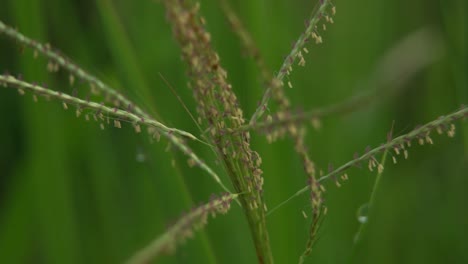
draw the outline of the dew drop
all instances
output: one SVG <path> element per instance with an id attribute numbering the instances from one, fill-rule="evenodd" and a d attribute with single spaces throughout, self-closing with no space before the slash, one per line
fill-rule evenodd
<path id="1" fill-rule="evenodd" d="M 368 203 L 364 203 L 366 204 L 361 205 L 358 210 L 357 213 L 357 219 L 359 223 L 363 224 L 367 223 L 368 219 Z"/>

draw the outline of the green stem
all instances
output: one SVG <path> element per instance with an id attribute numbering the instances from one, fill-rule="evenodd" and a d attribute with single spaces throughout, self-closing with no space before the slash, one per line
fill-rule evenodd
<path id="1" fill-rule="evenodd" d="M 364 154 L 346 163 L 335 170 L 319 178 L 318 182 L 323 182 L 331 178 L 333 178 L 342 173 L 348 169 L 372 158 L 376 155 L 388 149 L 394 149 L 403 150 L 404 145 L 409 143 L 415 139 L 420 139 L 427 140 L 431 131 L 438 129 L 443 129 L 439 131 L 447 130 L 445 128 L 450 125 L 453 125 L 453 128 L 447 131 L 449 137 L 454 137 L 454 126 L 452 123 L 454 121 L 468 117 L 468 107 L 464 106 L 459 110 L 448 115 L 439 117 L 439 118 L 419 127 L 408 133 L 398 137 L 378 147 L 368 151 Z M 287 199 L 287 200 L 281 203 L 268 212 L 268 216 L 294 198 L 299 196 L 309 190 L 310 186 L 305 186 Z"/>
<path id="2" fill-rule="evenodd" d="M 45 88 L 41 86 L 22 81 L 10 75 L 0 75 L 0 83 L 18 89 L 19 93 L 24 93 L 24 90 L 29 90 L 35 94 L 57 99 L 63 102 L 65 108 L 67 103 L 77 106 L 77 115 L 79 115 L 83 109 L 90 109 L 100 114 L 95 113 L 96 117 L 100 119 L 104 122 L 107 117 L 120 121 L 125 121 L 133 123 L 136 126 L 145 125 L 151 128 L 154 128 L 167 138 L 185 154 L 194 160 L 195 164 L 210 174 L 212 177 L 225 191 L 230 192 L 228 188 L 222 183 L 218 175 L 200 159 L 194 153 L 177 135 L 199 141 L 202 141 L 189 133 L 175 128 L 171 128 L 153 119 L 146 119 L 134 114 L 121 109 L 109 107 L 99 103 L 85 100 L 60 92 Z"/>
<path id="3" fill-rule="evenodd" d="M 10 38 L 23 45 L 31 47 L 34 51 L 44 55 L 48 59 L 56 63 L 74 75 L 75 75 L 81 79 L 88 82 L 98 89 L 99 89 L 113 97 L 126 107 L 131 106 L 135 112 L 145 118 L 149 118 L 149 115 L 138 106 L 124 96 L 115 89 L 109 86 L 94 76 L 90 74 L 72 61 L 51 48 L 49 44 L 42 44 L 35 40 L 31 39 L 12 28 L 6 25 L 0 20 L 0 33 L 3 33 Z"/>
<path id="4" fill-rule="evenodd" d="M 288 71 L 295 61 L 299 53 L 305 45 L 310 38 L 310 36 L 326 10 L 332 3 L 328 0 L 324 0 L 316 11 L 312 13 L 307 26 L 306 30 L 300 36 L 296 42 L 293 48 L 289 54 L 285 59 L 275 79 L 282 83 L 284 77 Z M 254 124 L 263 114 L 267 108 L 268 102 L 272 95 L 273 87 L 268 87 L 264 94 L 260 104 L 254 113 L 250 120 L 249 124 Z M 281 89 L 281 87 L 278 88 Z"/>
<path id="5" fill-rule="evenodd" d="M 370 214 L 370 210 L 371 210 L 375 200 L 375 194 L 377 189 L 380 184 L 381 178 L 382 178 L 383 170 L 379 170 L 377 174 L 371 193 L 370 198 L 368 204 L 367 218 L 368 218 Z M 362 222 L 354 238 L 354 240 L 355 244 L 359 242 L 362 234 L 363 234 L 366 227 L 367 227 L 368 219 L 364 222 Z M 388 151 L 386 149 L 380 163 L 383 167 L 384 165 L 387 157 Z"/>

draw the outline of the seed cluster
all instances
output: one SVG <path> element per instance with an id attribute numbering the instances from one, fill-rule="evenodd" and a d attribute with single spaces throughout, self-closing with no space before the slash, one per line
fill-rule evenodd
<path id="1" fill-rule="evenodd" d="M 13 28 L 6 25 L 0 21 L 0 34 L 4 34 L 8 37 L 14 40 L 23 47 L 30 47 L 34 52 L 35 59 L 40 54 L 44 56 L 48 59 L 47 70 L 52 73 L 57 72 L 62 68 L 69 72 L 69 82 L 72 87 L 75 83 L 75 79 L 79 79 L 79 83 L 89 83 L 91 93 L 97 95 L 102 91 L 106 100 L 113 103 L 115 107 L 132 108 L 128 112 L 133 112 L 145 118 L 150 118 L 150 116 L 138 106 L 124 96 L 115 89 L 109 86 L 94 76 L 85 71 L 85 70 L 64 55 L 58 50 L 54 49 L 49 43 L 43 44 L 22 34 Z"/>
<path id="2" fill-rule="evenodd" d="M 123 122 L 128 123 L 132 125 L 136 133 L 140 133 L 143 126 L 147 127 L 147 131 L 151 138 L 159 139 L 162 134 L 165 137 L 182 152 L 188 156 L 192 165 L 196 165 L 210 174 L 213 178 L 224 190 L 228 190 L 222 183 L 218 175 L 202 160 L 195 154 L 187 144 L 184 139 L 199 140 L 190 133 L 177 129 L 168 127 L 161 123 L 153 119 L 144 118 L 133 112 L 134 108 L 130 103 L 125 111 L 121 108 L 107 106 L 103 103 L 92 102 L 88 98 L 84 100 L 72 95 L 49 89 L 46 84 L 29 83 L 22 80 L 22 76 L 15 77 L 7 73 L 0 75 L 0 86 L 16 88 L 20 95 L 25 95 L 26 91 L 32 92 L 34 102 L 38 102 L 38 96 L 43 97 L 47 100 L 55 99 L 61 101 L 64 110 L 68 110 L 70 104 L 76 108 L 75 113 L 76 117 L 84 116 L 86 121 L 94 120 L 99 123 L 100 129 L 104 130 L 106 126 L 112 125 L 117 128 L 121 128 Z"/>
<path id="3" fill-rule="evenodd" d="M 270 143 L 287 134 L 293 139 L 296 151 L 300 157 L 307 175 L 311 191 L 311 202 L 313 219 L 310 230 L 310 238 L 307 247 L 309 251 L 318 228 L 318 221 L 322 207 L 323 202 L 322 193 L 324 189 L 316 179 L 315 166 L 308 154 L 304 140 L 306 131 L 304 125 L 291 121 L 288 122 L 288 115 L 292 112 L 290 108 L 290 102 L 286 96 L 283 89 L 283 78 L 290 75 L 294 61 L 298 59 L 298 66 L 305 66 L 305 60 L 303 53 L 309 52 L 305 45 L 310 39 L 314 39 L 316 44 L 322 43 L 322 38 L 319 34 L 317 25 L 321 18 L 325 16 L 326 22 L 333 23 L 333 19 L 325 13 L 326 8 L 330 5 L 329 1 L 321 2 L 318 10 L 306 24 L 306 28 L 305 33 L 301 35 L 297 42 L 293 45 L 291 53 L 287 56 L 277 76 L 273 77 L 271 73 L 267 68 L 259 52 L 253 43 L 252 39 L 226 1 L 222 1 L 222 6 L 234 31 L 239 37 L 242 43 L 249 54 L 255 61 L 260 70 L 262 79 L 268 87 L 260 105 L 250 121 L 250 125 L 255 128 L 257 121 L 265 111 L 269 97 L 272 96 L 278 105 L 279 111 L 273 116 L 267 115 L 264 121 L 266 125 L 262 127 L 261 131 L 266 133 L 267 139 Z M 312 124 L 317 129 L 320 125 L 318 119 L 314 118 Z M 336 11 L 335 7 L 331 7 L 332 15 L 335 15 Z M 273 125 L 273 119 L 275 119 L 276 123 L 281 122 L 281 125 Z M 287 83 L 289 88 L 292 88 L 292 84 L 288 79 Z M 325 23 L 322 30 L 326 30 Z"/>
<path id="4" fill-rule="evenodd" d="M 415 141 L 421 145 L 428 144 L 434 144 L 431 135 L 434 131 L 440 135 L 446 134 L 449 137 L 454 137 L 456 129 L 454 122 L 458 120 L 465 121 L 468 117 L 468 106 L 462 106 L 459 110 L 445 116 L 441 116 L 437 119 L 422 126 L 418 126 L 410 132 L 395 138 L 388 137 L 386 142 L 373 149 L 369 146 L 365 149 L 364 154 L 360 155 L 355 153 L 352 160 L 337 168 L 335 170 L 330 163 L 328 173 L 324 176 L 322 171 L 320 173 L 321 177 L 317 180 L 321 183 L 326 181 L 332 179 L 338 187 L 342 186 L 340 181 L 348 180 L 348 175 L 344 172 L 351 167 L 363 168 L 363 163 L 367 163 L 367 168 L 371 171 L 377 168 L 381 173 L 384 169 L 384 165 L 377 161 L 376 156 L 388 150 L 388 151 L 393 152 L 392 159 L 396 164 L 398 156 L 403 156 L 406 160 L 408 157 L 408 148 L 412 146 L 412 142 Z M 310 184 L 309 184 L 297 192 L 290 198 L 298 196 L 311 189 Z M 341 175 L 340 179 L 336 177 Z"/>
<path id="5" fill-rule="evenodd" d="M 197 140 L 194 136 L 187 132 L 177 129 L 166 130 L 164 125 L 157 121 L 137 105 L 113 88 L 109 86 L 96 77 L 87 72 L 49 44 L 43 44 L 24 35 L 0 21 L 0 34 L 4 34 L 23 47 L 27 46 L 34 50 L 34 59 L 40 54 L 46 57 L 49 61 L 46 68 L 51 72 L 55 72 L 59 71 L 60 67 L 69 72 L 69 80 L 70 86 L 74 86 L 76 77 L 78 78 L 80 83 L 89 83 L 90 91 L 92 95 L 98 95 L 102 92 L 104 93 L 105 103 L 113 104 L 113 111 L 114 116 L 118 112 L 123 112 L 137 116 L 132 122 L 136 134 L 141 132 L 141 123 L 149 122 L 154 124 L 148 124 L 148 132 L 154 138 L 159 138 L 161 134 L 188 157 L 191 165 L 196 165 L 206 172 L 226 191 L 228 190 L 221 181 L 218 175 L 200 158 L 191 150 L 184 140 L 186 138 Z M 102 112 L 103 106 L 99 108 L 94 108 L 95 113 L 92 115 L 95 121 L 98 121 L 98 116 L 102 119 Z M 33 90 L 33 99 L 36 103 L 39 95 L 50 98 L 49 94 L 42 92 L 38 92 Z M 53 95 L 58 97 L 58 99 L 63 101 L 63 109 L 68 109 L 67 101 L 59 97 L 63 94 L 60 92 L 55 93 L 51 90 Z M 114 122 L 115 128 L 121 128 L 121 121 L 128 121 L 128 116 L 122 120 L 117 118 Z M 79 117 L 84 109 L 82 105 L 76 109 L 76 116 Z M 17 84 L 14 84 L 20 94 L 24 95 L 24 88 Z M 89 105 L 83 105 L 93 110 L 90 104 L 90 94 L 87 94 L 85 100 Z M 72 98 L 77 99 L 78 90 L 75 86 L 72 93 Z M 106 123 L 110 125 L 109 118 L 105 118 L 107 122 L 100 123 L 100 128 L 104 129 Z M 14 78 L 10 74 L 6 73 L 3 78 L 9 77 Z M 85 113 L 85 119 L 90 121 L 90 116 Z M 46 83 L 41 86 L 48 89 Z M 37 87 L 33 83 L 30 88 Z M 17 79 L 22 81 L 21 75 Z"/>
<path id="6" fill-rule="evenodd" d="M 330 1 L 324 1 L 320 3 L 318 10 L 306 24 L 306 30 L 294 44 L 291 52 L 286 58 L 276 78 L 280 85 L 272 87 L 272 96 L 278 105 L 278 111 L 275 115 L 275 119 L 285 123 L 281 127 L 270 126 L 267 132 L 267 139 L 271 142 L 287 134 L 293 139 L 296 151 L 299 155 L 303 163 L 304 169 L 307 174 L 311 189 L 311 199 L 313 211 L 313 215 L 318 219 L 322 206 L 322 190 L 319 183 L 316 179 L 316 171 L 315 166 L 309 155 L 304 141 L 306 130 L 304 124 L 299 124 L 295 122 L 284 122 L 289 119 L 288 115 L 292 112 L 290 108 L 290 103 L 284 92 L 282 79 L 283 80 L 284 76 L 289 76 L 293 69 L 293 62 L 298 59 L 298 66 L 305 66 L 305 59 L 302 52 L 309 53 L 305 45 L 310 39 L 314 39 L 316 44 L 322 43 L 322 38 L 319 33 L 318 28 L 318 24 L 323 17 L 329 23 L 333 23 L 333 19 L 326 12 L 327 8 L 331 5 Z M 318 119 L 313 119 L 312 123 L 315 128 L 320 126 Z M 273 123 L 273 117 L 267 116 L 266 123 Z M 333 5 L 331 9 L 332 15 L 336 14 L 336 9 Z M 289 88 L 292 88 L 292 83 L 288 81 Z M 322 28 L 326 31 L 326 26 Z"/>
<path id="7" fill-rule="evenodd" d="M 288 107 L 290 105 L 289 101 L 285 96 L 282 88 L 284 85 L 284 77 L 289 76 L 293 69 L 293 65 L 296 60 L 299 60 L 298 65 L 305 66 L 305 59 L 302 52 L 307 53 L 309 52 L 305 45 L 312 39 L 314 39 L 316 44 L 322 43 L 322 38 L 318 30 L 318 25 L 324 17 L 329 24 L 334 22 L 332 17 L 336 14 L 336 9 L 332 4 L 330 0 L 325 0 L 320 2 L 317 11 L 313 13 L 310 19 L 305 24 L 306 29 L 292 46 L 291 52 L 286 57 L 278 73 L 275 78 L 276 80 L 272 81 L 272 86 L 267 88 L 260 104 L 250 120 L 250 124 L 254 124 L 259 120 L 266 110 L 270 98 L 273 96 L 279 104 Z M 292 84 L 288 79 L 287 83 L 288 87 L 292 88 Z"/>
<path id="8" fill-rule="evenodd" d="M 183 214 L 160 236 L 130 259 L 129 263 L 147 263 L 162 254 L 172 253 L 177 246 L 193 236 L 194 232 L 205 226 L 209 217 L 227 213 L 233 200 L 239 198 L 250 226 L 259 263 L 273 263 L 266 224 L 267 207 L 263 197 L 262 159 L 250 146 L 250 129 L 256 129 L 265 133 L 269 143 L 288 135 L 293 139 L 295 150 L 300 156 L 307 178 L 307 185 L 279 206 L 274 208 L 270 213 L 292 198 L 309 191 L 312 211 L 312 218 L 306 247 L 298 263 L 303 263 L 306 256 L 310 254 L 323 218 L 327 212 L 324 202 L 324 181 L 332 179 L 338 188 L 349 178 L 346 170 L 351 167 L 366 167 L 371 171 L 383 172 L 385 166 L 375 158 L 383 152 L 391 156 L 394 164 L 401 156 L 408 160 L 408 150 L 415 142 L 421 145 L 434 143 L 430 133 L 447 134 L 450 138 L 455 136 L 454 121 L 468 118 L 468 107 L 462 106 L 458 111 L 416 128 L 408 134 L 394 138 L 391 131 L 387 136 L 387 142 L 374 149 L 367 147 L 362 155 L 355 153 L 352 160 L 336 169 L 329 163 L 327 175 L 321 171 L 317 174 L 315 166 L 310 157 L 304 140 L 306 132 L 305 120 L 310 121 L 313 127 L 319 129 L 321 116 L 346 110 L 369 96 L 324 109 L 309 112 L 293 111 L 283 86 L 294 87 L 289 77 L 295 63 L 300 66 L 306 66 L 307 43 L 321 44 L 323 40 L 320 31 L 326 31 L 329 24 L 333 24 L 336 9 L 329 0 L 320 0 L 316 10 L 305 24 L 305 30 L 291 48 L 276 76 L 270 72 L 249 34 L 225 0 L 221 0 L 223 9 L 234 31 L 238 35 L 250 56 L 254 59 L 260 70 L 261 76 L 267 89 L 252 118 L 247 122 L 231 85 L 227 80 L 227 73 L 221 65 L 219 56 L 212 47 L 210 34 L 206 29 L 206 20 L 199 14 L 200 4 L 192 5 L 190 0 L 163 0 L 167 10 L 167 17 L 171 24 L 175 38 L 182 50 L 182 58 L 188 66 L 189 84 L 197 103 L 198 125 L 206 129 L 206 139 L 213 145 L 229 176 L 237 194 L 225 193 L 220 196 L 212 195 L 209 202 L 193 208 Z M 215 172 L 193 153 L 186 143 L 186 139 L 201 141 L 188 132 L 166 126 L 149 115 L 120 93 L 81 68 L 48 44 L 42 44 L 25 36 L 0 21 L 0 33 L 16 41 L 22 48 L 29 47 L 34 51 L 34 58 L 41 55 L 48 59 L 47 70 L 53 74 L 64 68 L 68 75 L 68 81 L 73 90 L 71 95 L 49 89 L 46 84 L 39 84 L 23 81 L 21 76 L 15 77 L 7 73 L 0 75 L 0 85 L 15 88 L 21 96 L 30 93 L 36 103 L 39 97 L 59 100 L 64 110 L 75 109 L 76 118 L 83 116 L 86 121 L 95 120 L 103 130 L 108 126 L 122 128 L 122 124 L 129 123 L 138 134 L 145 130 L 154 139 L 159 141 L 161 135 L 169 140 L 168 151 L 173 144 L 189 157 L 187 165 L 200 167 L 211 175 L 224 190 L 228 191 Z M 264 116 L 270 97 L 275 100 L 278 110 L 274 114 Z M 80 98 L 77 83 L 90 86 L 85 100 Z M 91 100 L 89 93 L 105 98 L 102 103 Z M 307 218 L 307 212 L 302 214 Z"/>
<path id="9" fill-rule="evenodd" d="M 197 109 L 200 124 L 206 127 L 211 141 L 216 147 L 218 154 L 224 165 L 237 192 L 248 193 L 240 198 L 256 243 L 259 262 L 271 262 L 271 252 L 269 248 L 268 235 L 265 220 L 265 207 L 263 199 L 263 184 L 262 171 L 259 167 L 261 163 L 259 155 L 250 148 L 250 132 L 244 132 L 233 134 L 228 132 L 238 128 L 245 124 L 244 116 L 232 87 L 227 81 L 227 74 L 220 64 L 219 56 L 214 50 L 211 44 L 211 35 L 205 30 L 205 21 L 198 13 L 200 7 L 198 3 L 192 7 L 187 1 L 165 0 L 167 16 L 172 25 L 173 34 L 181 47 L 183 60 L 188 64 L 188 75 L 191 80 L 188 86 L 192 88 L 197 105 Z"/>

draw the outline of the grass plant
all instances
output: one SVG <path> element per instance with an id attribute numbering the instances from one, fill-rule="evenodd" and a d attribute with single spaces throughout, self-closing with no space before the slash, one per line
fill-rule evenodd
<path id="1" fill-rule="evenodd" d="M 328 236 L 327 221 L 330 210 L 340 211 L 327 201 L 338 195 L 333 186 L 340 187 L 357 174 L 378 173 L 367 201 L 365 220 L 357 227 L 353 225 L 356 249 L 371 229 L 368 220 L 373 221 L 379 205 L 378 192 L 385 188 L 382 177 L 390 158 L 394 164 L 408 159 L 410 148 L 415 145 L 432 145 L 437 142 L 434 134 L 445 135 L 460 142 L 467 139 L 463 126 L 460 137 L 455 127 L 468 118 L 468 110 L 463 99 L 452 105 L 452 112 L 426 118 L 426 123 L 413 129 L 391 130 L 385 142 L 373 148 L 369 146 L 361 153 L 355 152 L 353 157 L 336 168 L 323 158 L 334 148 L 340 148 L 340 140 L 328 148 L 321 148 L 322 144 L 311 143 L 317 134 L 327 129 L 329 119 L 361 113 L 386 100 L 408 96 L 409 81 L 445 56 L 443 37 L 433 29 L 416 30 L 389 48 L 361 84 L 362 90 L 323 107 L 299 107 L 294 91 L 308 89 L 304 82 L 296 81 L 308 66 L 315 63 L 316 50 L 327 44 L 327 35 L 334 30 L 335 22 L 340 15 L 339 4 L 328 0 L 320 0 L 304 23 L 304 29 L 298 35 L 276 71 L 270 68 L 270 58 L 263 55 L 255 34 L 251 34 L 245 19 L 228 0 L 220 0 L 217 4 L 218 11 L 205 18 L 203 8 L 198 1 L 163 0 L 153 5 L 164 10 L 168 28 L 172 28 L 172 43 L 177 45 L 185 70 L 183 81 L 189 89 L 172 88 L 170 78 L 150 68 L 144 68 L 160 79 L 148 85 L 136 59 L 137 50 L 132 48 L 131 38 L 119 21 L 118 10 L 111 1 L 99 0 L 97 5 L 112 46 L 110 53 L 124 61 L 119 64 L 120 72 L 135 74 L 124 77 L 130 88 L 122 90 L 94 74 L 50 45 L 30 37 L 27 31 L 21 31 L 0 21 L 1 41 L 11 40 L 29 60 L 40 57 L 34 64 L 45 64 L 47 79 L 62 79 L 48 83 L 41 77 L 34 81 L 33 71 L 14 72 L 14 67 L 0 76 L 0 86 L 16 90 L 21 96 L 31 96 L 34 102 L 56 102 L 65 110 L 72 110 L 77 118 L 97 123 L 100 129 L 115 128 L 135 131 L 138 136 L 127 133 L 124 137 L 146 138 L 145 145 L 163 138 L 168 144 L 165 152 L 137 153 L 137 161 L 153 160 L 161 173 L 142 180 L 128 167 L 122 167 L 126 174 L 133 174 L 118 179 L 130 188 L 118 199 L 105 189 L 113 188 L 112 177 L 96 174 L 102 181 L 85 177 L 82 186 L 101 186 L 89 198 L 88 204 L 96 199 L 101 207 L 102 225 L 113 223 L 105 231 L 109 238 L 102 250 L 85 249 L 57 257 L 48 249 L 49 255 L 35 252 L 48 263 L 59 263 L 83 252 L 95 252 L 90 255 L 84 254 L 74 262 L 125 262 L 134 264 L 157 262 L 190 262 L 183 254 L 185 248 L 175 250 L 193 236 L 199 246 L 188 253 L 197 252 L 194 261 L 210 263 L 225 262 L 228 249 L 219 249 L 223 241 L 216 241 L 204 230 L 209 218 L 232 211 L 239 216 L 227 224 L 219 224 L 216 230 L 232 229 L 222 240 L 237 244 L 247 237 L 236 234 L 235 230 L 242 229 L 251 239 L 243 247 L 254 249 L 249 257 L 229 260 L 272 264 L 279 246 L 275 235 L 284 234 L 297 227 L 272 225 L 269 220 L 283 213 L 288 217 L 287 209 L 302 202 L 304 219 L 300 228 L 302 247 L 293 249 L 296 258 L 286 262 L 313 263 L 327 262 L 323 258 L 310 261 L 315 252 L 318 256 L 324 248 L 315 246 Z M 238 40 L 238 50 L 243 50 L 247 58 L 249 74 L 255 75 L 255 94 L 261 94 L 255 106 L 245 107 L 246 97 L 239 93 L 241 84 L 230 79 L 231 70 L 235 75 L 239 70 L 224 66 L 223 54 L 229 57 L 222 46 L 219 52 L 219 39 L 210 33 L 211 17 L 215 13 L 224 18 L 232 38 Z M 149 97 L 132 99 L 127 94 L 159 94 L 148 87 L 165 85 L 171 89 L 179 103 L 171 109 L 161 107 Z M 266 148 L 264 143 L 286 145 L 287 152 L 279 153 L 280 159 L 291 159 L 293 165 L 273 176 L 269 163 L 273 154 L 262 155 Z M 191 125 L 177 126 L 178 113 L 173 120 L 151 109 L 162 109 L 166 112 L 183 109 L 189 114 Z M 160 215 L 147 212 L 154 205 L 173 217 L 177 207 L 189 208 L 165 228 Z M 191 197 L 205 197 L 207 192 L 224 193 L 220 196 L 214 195 L 204 203 L 196 206 Z M 142 203 L 137 215 L 148 219 L 125 220 L 126 211 L 130 212 Z M 108 156 L 97 163 L 112 161 L 115 154 L 90 149 L 100 154 L 88 154 L 95 157 Z M 124 201 L 124 213 L 109 211 L 115 201 Z M 184 167 L 186 159 L 188 167 L 198 166 L 211 181 Z M 25 258 L 18 255 L 8 258 L 27 263 L 34 255 L 29 252 Z M 134 223 L 126 237 L 117 235 L 129 223 Z M 337 129 L 349 138 L 350 134 L 344 124 Z M 459 165 L 466 170 L 466 148 Z M 13 235 L 7 235 L 0 242 L 9 244 Z M 118 225 L 112 217 L 117 215 L 124 219 Z M 191 91 L 194 101 L 188 102 L 187 90 Z M 122 163 L 117 163 L 113 174 L 118 174 Z M 232 259 L 243 253 L 232 250 Z M 285 257 L 279 257 L 275 263 L 285 263 Z M 130 198 L 141 191 L 142 199 Z M 298 245 L 284 240 L 285 247 Z M 104 253 L 121 249 L 123 254 Z M 2 101 L 10 91 L 2 90 Z M 43 127 L 43 135 L 47 133 L 52 127 Z M 297 189 L 290 197 L 287 190 Z M 74 223 L 62 229 L 76 228 Z M 292 188 L 282 189 L 282 182 Z M 17 240 L 26 241 L 33 242 L 21 236 Z M 425 150 L 414 150 L 415 156 Z M 55 141 L 52 136 L 42 141 Z M 138 229 L 138 221 L 146 224 Z M 171 202 L 179 197 L 182 202 Z M 122 144 L 113 144 L 118 150 Z M 237 227 L 232 224 L 245 221 Z M 131 230 L 140 230 L 134 236 Z M 353 242 L 344 247 L 353 248 Z M 164 257 L 175 254 L 176 258 Z M 84 135 L 78 140 L 87 140 Z M 80 230 L 73 235 L 79 237 Z M 70 113 L 64 119 L 71 119 Z"/>

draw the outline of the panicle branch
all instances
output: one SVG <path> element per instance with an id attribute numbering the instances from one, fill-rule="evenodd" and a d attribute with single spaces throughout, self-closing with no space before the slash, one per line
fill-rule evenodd
<path id="1" fill-rule="evenodd" d="M 238 194 L 226 193 L 220 196 L 212 195 L 209 202 L 201 205 L 192 209 L 186 213 L 183 213 L 179 220 L 169 227 L 166 232 L 159 236 L 148 245 L 140 250 L 126 262 L 129 264 L 144 264 L 149 263 L 160 255 L 173 253 L 178 245 L 184 243 L 189 238 L 193 237 L 194 232 L 202 228 L 207 224 L 209 215 L 210 215 L 214 218 L 218 214 L 225 214 L 229 211 L 232 200 L 237 199 Z"/>
<path id="2" fill-rule="evenodd" d="M 84 115 L 87 120 L 89 120 L 89 114 L 83 111 L 90 110 L 94 113 L 92 115 L 96 121 L 100 121 L 102 130 L 105 123 L 110 123 L 109 119 L 114 119 L 114 127 L 121 128 L 121 122 L 128 122 L 132 124 L 136 132 L 141 132 L 141 126 L 146 126 L 152 137 L 159 137 L 161 134 L 176 146 L 181 151 L 188 156 L 194 165 L 197 165 L 211 175 L 211 176 L 225 191 L 229 191 L 226 186 L 222 183 L 218 175 L 195 154 L 184 141 L 183 138 L 187 138 L 193 140 L 200 140 L 188 132 L 174 128 L 170 128 L 159 122 L 153 119 L 149 119 L 119 108 L 106 106 L 105 104 L 82 99 L 62 92 L 49 89 L 37 84 L 28 83 L 8 74 L 0 75 L 0 85 L 16 88 L 21 95 L 28 91 L 32 92 L 34 100 L 37 101 L 37 96 L 42 96 L 48 99 L 56 99 L 62 102 L 64 109 L 68 109 L 68 104 L 72 105 L 76 107 L 76 113 L 77 117 Z"/>
<path id="3" fill-rule="evenodd" d="M 316 25 L 323 15 L 329 20 L 331 19 L 324 12 L 329 4 L 329 0 L 319 4 L 318 12 L 313 15 L 306 28 L 305 32 L 294 45 L 293 49 L 286 59 L 276 77 L 269 71 L 260 53 L 254 44 L 252 38 L 242 24 L 240 20 L 230 6 L 227 1 L 223 0 L 221 3 L 224 11 L 234 31 L 239 37 L 242 43 L 249 54 L 255 61 L 261 72 L 261 76 L 267 87 L 267 90 L 258 109 L 254 114 L 249 124 L 239 128 L 242 132 L 244 128 L 257 126 L 257 119 L 260 118 L 266 108 L 270 95 L 276 101 L 279 107 L 279 111 L 277 116 L 279 120 L 283 120 L 286 115 L 290 112 L 290 103 L 281 86 L 282 86 L 284 76 L 292 71 L 292 65 L 297 57 L 299 60 L 299 66 L 305 66 L 305 60 L 302 52 L 309 52 L 304 46 L 310 37 L 316 39 L 317 44 L 321 42 L 321 38 L 318 33 Z M 322 209 L 322 190 L 316 178 L 315 165 L 311 159 L 305 146 L 305 138 L 306 128 L 301 124 L 291 122 L 285 123 L 277 129 L 290 135 L 294 142 L 295 148 L 301 159 L 311 187 L 311 202 L 313 219 L 310 229 L 310 236 L 307 245 L 306 256 L 310 252 L 319 224 L 320 213 Z M 269 142 L 275 140 L 279 134 L 271 133 L 267 133 L 267 138 Z M 266 122 L 269 124 L 273 121 L 269 115 Z M 291 88 L 291 82 L 287 83 Z"/>
<path id="4" fill-rule="evenodd" d="M 359 89 L 365 91 L 347 98 L 340 102 L 325 107 L 304 111 L 299 110 L 293 111 L 286 107 L 288 105 L 279 101 L 280 107 L 279 111 L 268 116 L 265 120 L 252 123 L 240 127 L 238 131 L 243 131 L 256 130 L 266 133 L 268 137 L 273 139 L 282 136 L 285 131 L 284 127 L 291 126 L 297 126 L 307 121 L 311 122 L 314 128 L 320 128 L 320 120 L 326 117 L 346 114 L 363 108 L 374 102 L 397 95 L 404 86 L 404 82 L 423 69 L 433 63 L 441 57 L 443 52 L 443 46 L 440 38 L 437 33 L 428 28 L 423 28 L 413 32 L 406 37 L 399 41 L 384 54 L 379 60 L 372 74 L 364 82 L 365 86 Z"/>
<path id="5" fill-rule="evenodd" d="M 112 98 L 116 106 L 132 106 L 132 110 L 137 114 L 145 118 L 150 118 L 150 116 L 138 106 L 124 96 L 115 89 L 109 86 L 96 77 L 92 75 L 64 55 L 59 51 L 52 48 L 50 44 L 43 44 L 24 35 L 20 32 L 0 21 L 0 34 L 3 33 L 9 38 L 17 42 L 18 44 L 29 47 L 33 49 L 35 58 L 39 54 L 41 54 L 49 60 L 47 67 L 49 71 L 56 72 L 60 67 L 65 69 L 70 73 L 69 80 L 72 86 L 75 81 L 75 76 L 84 81 L 90 83 L 92 91 L 96 93 L 98 89 L 105 93 L 107 98 Z"/>
<path id="6" fill-rule="evenodd" d="M 285 97 L 282 90 L 284 76 L 291 74 L 293 63 L 299 58 L 299 65 L 304 66 L 305 64 L 305 60 L 302 52 L 309 53 L 305 46 L 311 39 L 314 39 L 316 44 L 322 43 L 322 38 L 318 32 L 318 23 L 325 17 L 326 22 L 333 23 L 333 18 L 330 17 L 335 15 L 336 10 L 330 0 L 320 0 L 318 7 L 312 14 L 309 20 L 307 21 L 305 30 L 294 44 L 292 49 L 289 54 L 285 59 L 279 71 L 272 82 L 272 86 L 267 88 L 258 107 L 251 118 L 249 123 L 254 124 L 263 115 L 267 108 L 269 100 L 275 92 L 278 100 L 282 100 L 284 104 L 289 105 L 289 103 Z M 331 8 L 331 16 L 328 15 L 326 10 Z M 292 88 L 290 81 L 287 85 Z"/>
<path id="7" fill-rule="evenodd" d="M 387 142 L 373 149 L 367 147 L 364 154 L 362 156 L 355 152 L 353 159 L 336 169 L 330 168 L 329 172 L 318 179 L 317 181 L 321 183 L 330 179 L 334 180 L 338 187 L 340 184 L 337 176 L 342 175 L 341 179 L 345 180 L 349 177 L 343 172 L 352 167 L 362 167 L 362 162 L 367 162 L 369 170 L 373 171 L 375 169 L 383 171 L 384 167 L 376 159 L 377 155 L 386 151 L 386 150 L 393 151 L 395 156 L 403 156 L 406 160 L 408 157 L 408 152 L 407 148 L 411 147 L 413 141 L 417 141 L 420 145 L 429 144 L 433 144 L 433 141 L 430 135 L 435 130 L 438 134 L 442 134 L 446 133 L 448 137 L 455 137 L 455 126 L 454 122 L 458 120 L 465 120 L 468 116 L 468 107 L 462 106 L 459 110 L 445 116 L 442 116 L 422 126 L 419 126 L 410 132 L 395 138 L 388 137 Z M 310 184 L 301 189 L 284 201 L 269 211 L 268 215 L 272 213 L 291 200 L 310 190 Z M 396 162 L 396 158 L 394 158 L 394 163 Z"/>

